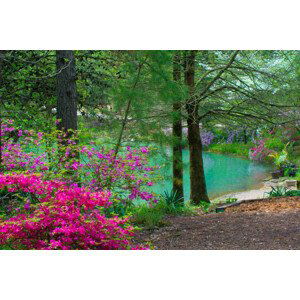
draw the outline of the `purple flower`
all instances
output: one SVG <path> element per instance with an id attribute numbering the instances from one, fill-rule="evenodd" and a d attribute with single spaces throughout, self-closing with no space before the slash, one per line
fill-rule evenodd
<path id="1" fill-rule="evenodd" d="M 215 137 L 213 133 L 209 131 L 202 131 L 200 135 L 201 136 L 201 140 L 203 145 L 206 146 L 210 145 L 213 141 Z"/>

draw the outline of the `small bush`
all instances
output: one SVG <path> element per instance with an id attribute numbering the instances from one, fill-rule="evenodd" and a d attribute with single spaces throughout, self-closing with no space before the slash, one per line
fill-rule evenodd
<path id="1" fill-rule="evenodd" d="M 295 192 L 293 191 L 292 191 L 285 187 L 279 186 L 275 187 L 272 187 L 270 192 L 267 193 L 267 194 L 269 198 L 278 197 L 284 197 L 291 196 L 291 192 Z"/>
<path id="2" fill-rule="evenodd" d="M 265 142 L 265 147 L 271 150 L 277 151 L 281 151 L 283 150 L 285 146 L 283 142 L 282 142 L 280 138 L 276 137 L 268 139 Z"/>
<path id="3" fill-rule="evenodd" d="M 210 211 L 211 203 L 209 202 L 204 201 L 200 201 L 200 208 L 206 213 L 208 213 Z"/>
<path id="4" fill-rule="evenodd" d="M 165 224 L 163 220 L 165 215 L 165 213 L 161 208 L 157 207 L 158 203 L 155 207 L 150 207 L 146 204 L 142 204 L 134 207 L 131 212 L 132 216 L 131 217 L 131 221 L 136 225 L 144 227 L 148 229 L 152 229 L 154 228 L 163 226 Z"/>
<path id="5" fill-rule="evenodd" d="M 166 216 L 171 215 L 195 215 L 195 207 L 191 206 L 188 204 L 181 205 L 179 206 L 169 205 L 163 197 L 156 204 L 152 205 L 145 203 L 131 207 L 130 216 L 131 214 L 130 220 L 136 225 L 144 227 L 148 229 L 152 229 L 158 227 L 164 226 L 166 224 L 165 220 L 164 220 Z"/>
<path id="6" fill-rule="evenodd" d="M 183 205 L 184 201 L 183 197 L 179 195 L 177 191 L 173 191 L 173 189 L 171 192 L 165 191 L 164 194 L 161 195 L 162 197 L 165 201 L 168 207 L 173 208 L 179 207 L 179 206 Z"/>
<path id="7" fill-rule="evenodd" d="M 234 203 L 239 199 L 235 198 L 227 198 L 225 201 L 226 204 L 229 204 Z"/>
<path id="8" fill-rule="evenodd" d="M 220 153 L 225 154 L 232 154 L 240 156 L 247 157 L 249 156 L 249 150 L 253 145 L 249 143 L 249 144 L 234 143 L 230 144 L 223 143 L 221 144 L 214 144 L 210 146 L 208 150 L 212 152 Z"/>
<path id="9" fill-rule="evenodd" d="M 300 190 L 289 190 L 291 191 L 287 191 L 286 196 L 290 196 L 291 197 L 296 196 L 300 196 Z"/>

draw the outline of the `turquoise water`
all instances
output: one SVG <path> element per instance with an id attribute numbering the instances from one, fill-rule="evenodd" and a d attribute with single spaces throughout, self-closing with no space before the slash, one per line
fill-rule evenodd
<path id="1" fill-rule="evenodd" d="M 210 198 L 214 198 L 228 193 L 250 189 L 260 184 L 262 180 L 266 177 L 269 169 L 268 166 L 245 159 L 226 155 L 206 152 L 204 152 L 203 155 L 205 175 L 208 193 Z M 163 179 L 157 185 L 153 187 L 154 191 L 158 193 L 162 193 L 166 190 L 170 191 L 172 188 L 172 161 L 171 152 L 167 151 L 163 160 L 162 155 L 154 158 L 151 162 L 161 166 L 159 172 Z M 183 154 L 184 166 L 184 196 L 186 200 L 189 199 L 190 190 L 189 179 L 189 154 L 188 150 L 184 150 Z M 162 165 L 163 161 L 168 161 L 163 165 Z"/>

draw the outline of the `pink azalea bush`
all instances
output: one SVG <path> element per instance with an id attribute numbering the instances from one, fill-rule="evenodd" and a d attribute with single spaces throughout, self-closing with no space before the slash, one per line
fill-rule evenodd
<path id="1" fill-rule="evenodd" d="M 157 201 L 154 195 L 148 191 L 148 187 L 154 185 L 151 176 L 156 168 L 148 166 L 148 158 L 149 150 L 146 146 L 139 149 L 133 149 L 128 146 L 124 152 L 116 156 L 114 150 L 96 149 L 93 145 L 82 146 L 78 145 L 75 139 L 68 139 L 65 145 L 57 146 L 57 140 L 63 140 L 63 134 L 57 131 L 51 134 L 22 130 L 14 127 L 12 119 L 1 125 L 0 137 L 2 138 L 2 145 L 1 149 L 2 157 L 2 168 L 5 171 L 20 171 L 28 173 L 41 173 L 46 179 L 59 179 L 68 182 L 78 182 L 96 191 L 109 189 L 113 194 L 115 199 L 125 201 L 131 201 L 135 199 L 141 199 L 154 203 Z M 34 147 L 36 151 L 30 150 Z"/>
<path id="2" fill-rule="evenodd" d="M 49 169 L 46 165 L 46 154 L 42 152 L 39 156 L 31 151 L 24 151 L 24 148 L 28 148 L 30 144 L 31 145 L 39 146 L 41 142 L 43 137 L 43 133 L 36 133 L 31 130 L 23 130 L 16 128 L 13 124 L 13 120 L 8 120 L 7 122 L 1 123 L 0 130 L 0 137 L 2 142 L 0 150 L 1 158 L 1 162 L 2 168 L 7 171 L 15 170 L 35 172 L 36 171 L 43 171 Z"/>
<path id="3" fill-rule="evenodd" d="M 265 144 L 265 140 L 260 140 L 253 142 L 255 143 L 255 147 L 251 148 L 250 151 L 249 155 L 250 159 L 257 161 L 261 161 L 264 160 L 269 155 L 273 152 L 270 149 L 266 148 Z"/>
<path id="4" fill-rule="evenodd" d="M 1 123 L 0 134 L 1 141 L 0 158 L 0 246 L 14 249 L 146 249 L 141 246 L 136 246 L 131 242 L 134 231 L 127 218 L 117 217 L 113 208 L 120 202 L 126 206 L 136 199 L 146 200 L 151 204 L 156 202 L 155 196 L 146 189 L 154 184 L 151 178 L 155 168 L 148 166 L 148 158 L 149 150 L 146 146 L 135 150 L 129 147 L 117 156 L 113 150 L 97 149 L 93 145 L 80 146 L 75 139 L 66 138 L 61 132 L 57 131 L 49 134 L 16 128 L 12 120 Z"/>
<path id="5" fill-rule="evenodd" d="M 110 199 L 111 195 L 109 192 L 90 192 L 87 188 L 80 187 L 75 184 L 71 186 L 63 182 L 52 180 L 47 181 L 42 180 L 41 176 L 34 175 L 14 174 L 0 174 L 0 190 L 5 190 L 6 193 L 25 193 L 33 195 L 38 201 L 32 204 L 29 197 L 23 200 L 23 207 L 16 207 L 15 215 L 8 218 L 2 217 L 0 221 L 0 245 L 4 246 L 8 246 L 12 249 L 42 249 L 46 250 L 57 249 L 69 250 L 76 249 L 146 249 L 142 247 L 133 245 L 131 239 L 133 235 L 133 227 L 129 225 L 127 218 L 121 219 L 117 217 L 111 218 L 106 218 L 101 212 L 101 208 L 111 205 Z"/>

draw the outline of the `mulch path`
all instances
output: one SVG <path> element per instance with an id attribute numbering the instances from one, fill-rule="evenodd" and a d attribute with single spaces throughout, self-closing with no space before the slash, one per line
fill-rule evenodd
<path id="1" fill-rule="evenodd" d="M 195 249 L 204 250 L 237 249 L 243 250 L 266 249 L 300 249 L 300 197 L 295 197 L 291 198 L 277 198 L 240 204 L 226 209 L 225 213 L 217 213 L 195 216 L 184 216 L 168 217 L 166 220 L 168 225 L 164 227 L 150 231 L 146 229 L 138 233 L 138 240 L 141 242 L 150 242 L 154 249 L 167 250 L 182 250 Z"/>

